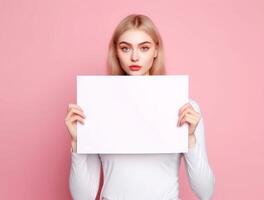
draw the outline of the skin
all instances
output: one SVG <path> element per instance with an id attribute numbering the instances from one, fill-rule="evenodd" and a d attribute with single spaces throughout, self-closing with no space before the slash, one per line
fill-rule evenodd
<path id="1" fill-rule="evenodd" d="M 117 55 L 120 62 L 120 64 L 122 68 L 127 74 L 132 75 L 149 75 L 149 71 L 152 66 L 154 59 L 157 55 L 157 48 L 154 42 L 150 36 L 146 33 L 144 31 L 136 30 L 132 29 L 125 32 L 119 37 L 117 44 Z M 138 65 L 143 67 L 138 71 L 131 71 L 129 68 L 130 65 Z"/>
<path id="2" fill-rule="evenodd" d="M 125 32 L 119 37 L 117 44 L 117 55 L 120 62 L 122 68 L 127 74 L 132 75 L 149 75 L 149 71 L 158 52 L 155 44 L 151 37 L 146 33 L 144 31 L 132 29 Z M 181 127 L 184 123 L 188 123 L 189 142 L 188 147 L 191 148 L 195 146 L 196 142 L 195 130 L 201 118 L 201 114 L 195 111 L 190 103 L 186 103 L 179 109 L 177 126 Z M 71 137 L 72 152 L 76 152 L 77 142 L 77 121 L 83 124 L 86 117 L 83 112 L 82 108 L 76 104 L 69 104 L 68 107 L 67 114 L 65 118 L 65 123 L 69 133 Z M 138 71 L 131 71 L 129 68 L 130 65 L 139 65 L 143 67 Z"/>

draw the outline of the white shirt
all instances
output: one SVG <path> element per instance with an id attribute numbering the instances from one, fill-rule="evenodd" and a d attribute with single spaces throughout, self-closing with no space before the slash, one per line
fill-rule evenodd
<path id="1" fill-rule="evenodd" d="M 211 168 L 210 168 L 207 156 L 205 142 L 203 117 L 202 116 L 195 130 L 196 142 L 195 146 L 189 149 L 187 153 L 150 154 L 78 154 L 71 151 L 71 167 L 69 179 L 69 187 L 73 200 L 95 200 L 99 187 L 101 162 L 103 171 L 104 179 L 103 186 L 101 191 L 100 200 L 179 200 L 179 174 L 178 174 L 181 158 L 183 156 L 187 170 L 187 174 L 192 189 L 198 198 L 202 200 L 207 200 L 211 199 L 214 190 L 215 178 Z M 197 112 L 201 113 L 199 106 L 195 100 L 189 99 L 189 102 Z"/>

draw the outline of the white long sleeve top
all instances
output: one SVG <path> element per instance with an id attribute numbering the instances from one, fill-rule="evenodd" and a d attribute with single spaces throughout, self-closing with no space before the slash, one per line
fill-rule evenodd
<path id="1" fill-rule="evenodd" d="M 190 184 L 192 190 L 200 200 L 208 200 L 212 198 L 215 182 L 215 178 L 212 170 L 209 164 L 207 156 L 205 141 L 203 116 L 202 116 L 195 130 L 196 144 L 185 153 L 151 154 L 78 154 L 71 151 L 71 166 L 69 180 L 69 187 L 73 200 L 95 200 L 99 187 L 101 164 L 103 171 L 103 184 L 100 196 L 100 200 L 180 200 L 179 195 L 179 185 L 178 172 L 182 156 L 184 158 L 187 174 Z M 196 101 L 189 99 L 189 102 L 197 112 L 201 113 L 199 106 Z"/>

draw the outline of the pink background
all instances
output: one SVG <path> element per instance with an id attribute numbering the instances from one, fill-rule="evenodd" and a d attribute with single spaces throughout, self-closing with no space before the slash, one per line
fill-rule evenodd
<path id="1" fill-rule="evenodd" d="M 70 139 L 64 123 L 68 103 L 76 103 L 76 75 L 87 74 L 106 75 L 105 65 L 108 42 L 115 27 L 121 19 L 131 13 L 140 13 L 148 15 L 158 27 L 163 38 L 165 46 L 166 62 L 168 74 L 190 74 L 190 97 L 199 103 L 205 121 L 206 139 L 209 161 L 216 177 L 214 200 L 257 199 L 264 199 L 263 184 L 264 155 L 263 144 L 263 120 L 264 106 L 260 103 L 264 101 L 263 67 L 264 1 L 216 1 L 212 0 L 194 1 L 143 1 L 139 0 L 129 1 L 115 0 L 111 1 L 29 0 L 0 0 L 0 7 L 0 164 L 0 199 L 31 199 L 46 200 L 71 199 L 68 187 L 68 178 L 70 166 Z M 180 170 L 180 196 L 184 199 L 192 200 L 196 199 L 190 188 L 183 164 Z"/>

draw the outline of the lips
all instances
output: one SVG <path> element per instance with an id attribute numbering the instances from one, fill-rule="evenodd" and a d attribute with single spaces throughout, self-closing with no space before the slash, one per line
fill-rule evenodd
<path id="1" fill-rule="evenodd" d="M 137 71 L 141 69 L 142 67 L 143 66 L 136 65 L 132 65 L 128 67 L 131 69 L 129 70 L 133 71 Z"/>

